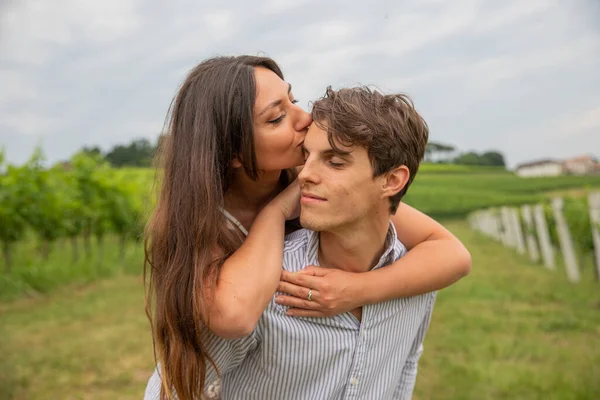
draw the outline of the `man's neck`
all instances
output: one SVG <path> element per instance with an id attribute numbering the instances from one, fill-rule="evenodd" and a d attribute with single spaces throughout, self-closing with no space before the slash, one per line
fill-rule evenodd
<path id="1" fill-rule="evenodd" d="M 372 269 L 378 262 L 385 250 L 385 241 L 390 224 L 389 214 L 378 214 L 372 218 L 364 218 L 359 222 L 350 226 L 341 227 L 335 230 L 320 232 L 319 245 L 319 264 L 324 267 L 335 268 L 351 272 L 366 272 Z"/>
<path id="2" fill-rule="evenodd" d="M 280 171 L 268 173 L 260 173 L 258 180 L 254 181 L 240 168 L 236 172 L 232 183 L 229 190 L 225 193 L 224 200 L 225 209 L 232 213 L 243 225 L 247 227 L 251 226 L 256 216 L 269 201 L 274 198 L 281 189 L 280 184 Z"/>

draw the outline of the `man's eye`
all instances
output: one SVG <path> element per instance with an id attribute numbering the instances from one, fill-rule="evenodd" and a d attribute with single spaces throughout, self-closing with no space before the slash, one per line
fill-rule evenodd
<path id="1" fill-rule="evenodd" d="M 342 163 L 338 163 L 331 161 L 329 161 L 330 166 L 337 168 L 342 167 L 345 165 Z"/>
<path id="2" fill-rule="evenodd" d="M 291 101 L 292 104 L 296 104 L 300 101 L 296 99 L 295 99 Z"/>

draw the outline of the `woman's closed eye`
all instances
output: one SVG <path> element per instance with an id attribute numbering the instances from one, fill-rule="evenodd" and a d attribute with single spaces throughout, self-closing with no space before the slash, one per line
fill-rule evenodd
<path id="1" fill-rule="evenodd" d="M 286 116 L 285 112 L 284 114 L 282 114 L 278 117 L 274 119 L 267 121 L 269 123 L 275 125 L 279 124 Z M 298 102 L 297 98 L 290 101 L 293 104 L 297 104 Z"/>
<path id="2" fill-rule="evenodd" d="M 286 114 L 281 114 L 280 116 L 272 120 L 269 120 L 268 123 L 275 125 L 279 124 L 286 116 Z"/>

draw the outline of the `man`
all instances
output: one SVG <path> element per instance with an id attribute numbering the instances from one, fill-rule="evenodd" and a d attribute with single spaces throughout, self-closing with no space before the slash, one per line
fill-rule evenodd
<path id="1" fill-rule="evenodd" d="M 334 91 L 328 88 L 326 95 L 313 105 L 313 122 L 303 144 L 306 162 L 298 178 L 302 188 L 300 221 L 305 228 L 288 236 L 285 243 L 283 268 L 294 273 L 309 264 L 361 273 L 384 267 L 405 254 L 406 250 L 398 240 L 390 218 L 415 176 L 428 139 L 428 128 L 407 97 L 402 95 L 383 95 L 363 87 Z M 206 346 L 221 374 L 221 399 L 410 399 L 414 387 L 418 361 L 435 300 L 435 292 L 366 306 L 348 313 L 326 318 L 294 318 L 286 315 L 286 308 L 272 301 L 266 309 L 252 334 L 240 340 L 227 340 L 211 335 L 207 336 Z M 149 398 L 160 383 L 154 376 L 146 390 Z M 218 392 L 216 384 L 209 384 L 206 393 L 209 398 Z M 215 370 L 207 374 L 207 382 L 219 383 Z M 307 301 L 319 296 L 318 292 L 308 291 Z"/>

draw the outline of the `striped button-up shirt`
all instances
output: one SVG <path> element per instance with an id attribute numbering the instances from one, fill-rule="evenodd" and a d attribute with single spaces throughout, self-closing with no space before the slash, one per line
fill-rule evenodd
<path id="1" fill-rule="evenodd" d="M 219 388 L 223 399 L 410 399 L 416 378 L 418 360 L 423 350 L 422 343 L 429 324 L 436 293 L 431 293 L 363 306 L 361 322 L 350 312 L 325 318 L 286 317 L 286 308 L 271 301 L 251 335 L 242 339 L 228 340 L 211 335 L 207 339 L 207 347 L 222 375 L 221 383 L 212 368 L 207 377 L 207 397 L 215 398 Z M 308 230 L 300 230 L 286 237 L 283 265 L 285 270 L 295 272 L 309 265 L 318 265 L 319 234 Z M 394 226 L 390 223 L 383 254 L 374 269 L 382 268 L 403 256 L 407 249 L 397 240 Z M 148 383 L 145 400 L 159 399 L 160 379 L 157 370 Z"/>

